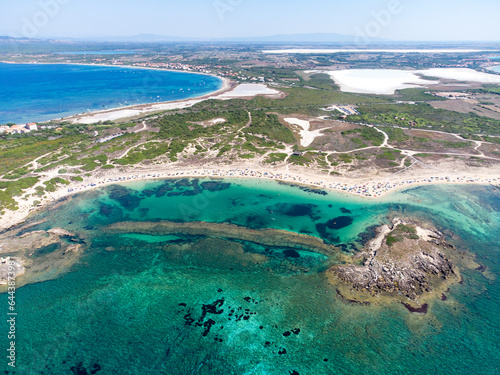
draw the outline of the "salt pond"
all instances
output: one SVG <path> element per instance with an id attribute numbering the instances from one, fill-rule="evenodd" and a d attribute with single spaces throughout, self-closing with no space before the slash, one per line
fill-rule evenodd
<path id="1" fill-rule="evenodd" d="M 425 79 L 425 77 L 433 77 L 441 79 L 495 84 L 500 82 L 500 76 L 481 72 L 465 68 L 436 68 L 424 70 L 406 70 L 384 69 L 361 69 L 326 71 L 305 71 L 308 73 L 323 72 L 329 74 L 336 83 L 340 86 L 342 91 L 347 92 L 358 93 L 392 95 L 397 90 L 420 87 L 426 87 L 439 84 L 440 80 L 433 80 Z"/>

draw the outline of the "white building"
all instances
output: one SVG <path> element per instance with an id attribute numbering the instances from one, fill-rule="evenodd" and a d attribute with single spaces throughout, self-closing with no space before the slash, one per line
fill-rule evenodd
<path id="1" fill-rule="evenodd" d="M 36 123 L 30 123 L 26 124 L 25 128 L 30 131 L 37 131 L 38 129 L 38 127 Z"/>

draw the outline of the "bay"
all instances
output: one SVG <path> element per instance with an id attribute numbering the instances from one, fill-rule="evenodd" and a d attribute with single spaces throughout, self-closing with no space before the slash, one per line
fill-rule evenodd
<path id="1" fill-rule="evenodd" d="M 221 88 L 223 82 L 218 78 L 213 76 L 181 72 L 123 67 L 53 64 L 12 64 L 0 63 L 0 124 L 17 123 L 40 122 L 86 112 L 147 103 L 181 100 L 205 95 Z"/>

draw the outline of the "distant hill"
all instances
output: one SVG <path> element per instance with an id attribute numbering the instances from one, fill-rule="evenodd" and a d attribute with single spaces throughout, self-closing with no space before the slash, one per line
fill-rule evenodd
<path id="1" fill-rule="evenodd" d="M 351 43 L 355 40 L 355 36 L 342 34 L 330 33 L 312 33 L 308 34 L 285 34 L 268 36 L 256 37 L 235 38 L 225 39 L 229 41 L 246 42 L 280 43 Z M 383 42 L 385 39 L 376 38 L 371 39 L 376 42 Z"/>
<path id="2" fill-rule="evenodd" d="M 147 43 L 170 42 L 179 42 L 192 40 L 189 38 L 176 37 L 170 36 L 166 36 L 151 34 L 139 34 L 134 36 L 112 37 L 94 37 L 88 38 L 72 39 L 75 40 L 85 41 L 102 42 L 126 42 Z"/>
<path id="3" fill-rule="evenodd" d="M 7 36 L 0 36 L 0 44 L 6 44 L 21 43 L 32 42 L 36 41 L 35 39 L 25 38 L 18 38 Z"/>
<path id="4" fill-rule="evenodd" d="M 97 37 L 81 39 L 81 41 L 108 42 L 129 42 L 150 43 L 173 42 L 229 42 L 252 43 L 351 43 L 355 41 L 354 35 L 348 35 L 329 33 L 312 33 L 310 34 L 297 34 L 247 37 L 221 38 L 193 38 L 185 37 L 165 36 L 153 34 L 139 34 L 134 36 L 116 37 Z M 374 38 L 373 42 L 384 42 L 383 39 Z"/>

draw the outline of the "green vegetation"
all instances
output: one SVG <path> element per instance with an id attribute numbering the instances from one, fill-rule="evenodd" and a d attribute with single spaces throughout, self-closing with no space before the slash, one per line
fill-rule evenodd
<path id="1" fill-rule="evenodd" d="M 4 182 L 0 181 L 0 190 L 3 190 L 7 194 L 11 196 L 18 196 L 22 194 L 24 190 L 28 189 L 32 187 L 38 183 L 39 178 L 35 177 L 31 177 L 27 178 L 23 178 L 16 181 L 12 181 Z"/>
<path id="2" fill-rule="evenodd" d="M 236 126 L 243 126 L 249 119 L 246 111 L 239 109 L 232 111 L 227 111 L 223 112 L 218 110 L 212 111 L 198 111 L 192 110 L 184 114 L 172 114 L 164 116 L 157 121 L 157 125 L 160 126 L 160 137 L 165 139 L 170 138 L 179 138 L 183 140 L 190 140 L 202 137 L 209 137 L 221 133 L 224 128 L 233 128 Z M 226 123 L 210 126 L 204 126 L 196 123 L 210 120 L 215 118 L 222 118 L 226 119 Z M 209 107 L 214 107 L 213 101 L 207 101 Z"/>
<path id="3" fill-rule="evenodd" d="M 404 239 L 400 237 L 395 237 L 391 235 L 388 235 L 386 238 L 386 242 L 388 246 L 392 246 L 395 243 L 400 242 Z"/>
<path id="4" fill-rule="evenodd" d="M 303 82 L 303 85 L 306 86 L 329 91 L 337 91 L 340 89 L 339 88 L 328 74 L 322 73 L 318 74 L 316 74 L 312 75 L 308 81 Z"/>
<path id="5" fill-rule="evenodd" d="M 360 129 L 354 129 L 346 131 L 341 133 L 342 135 L 359 134 L 362 139 L 370 142 L 375 146 L 381 146 L 385 138 L 383 134 L 372 127 L 364 127 Z M 351 138 L 351 141 L 358 144 L 363 144 L 360 138 Z"/>
<path id="6" fill-rule="evenodd" d="M 132 165 L 140 163 L 146 160 L 152 160 L 162 155 L 166 154 L 170 150 L 174 150 L 173 156 L 177 155 L 177 153 L 182 151 L 184 147 L 177 151 L 176 144 L 172 145 L 174 142 L 173 140 L 170 149 L 165 143 L 152 142 L 139 146 L 135 149 L 131 150 L 124 158 L 115 161 L 116 164 L 123 165 Z M 106 165 L 102 168 L 107 169 L 113 168 L 113 166 Z"/>
<path id="7" fill-rule="evenodd" d="M 46 182 L 44 182 L 46 192 L 55 192 L 59 186 L 60 185 L 68 185 L 71 183 L 61 178 L 57 177 L 58 178 L 54 178 Z"/>
<path id="8" fill-rule="evenodd" d="M 426 129 L 438 130 L 452 133 L 465 134 L 479 134 L 484 133 L 492 135 L 500 134 L 500 120 L 477 116 L 475 113 L 462 113 L 440 109 L 436 109 L 428 104 L 421 103 L 412 105 L 408 104 L 397 104 L 363 105 L 357 109 L 363 114 L 351 116 L 350 119 L 355 122 L 360 122 L 372 124 L 392 125 L 409 128 Z"/>
<path id="9" fill-rule="evenodd" d="M 386 242 L 388 246 L 392 246 L 394 244 L 398 242 L 402 242 L 405 238 L 416 240 L 420 237 L 417 235 L 416 228 L 411 226 L 401 224 L 397 226 L 397 228 L 386 237 Z"/>
<path id="10" fill-rule="evenodd" d="M 47 136 L 36 136 L 8 137 L 5 139 L 0 139 L 0 174 L 4 174 L 18 169 L 24 166 L 36 158 L 48 153 L 55 151 L 62 147 L 72 147 L 86 139 L 87 135 L 72 135 L 52 140 Z"/>
<path id="11" fill-rule="evenodd" d="M 471 146 L 472 145 L 468 142 L 462 142 L 444 141 L 433 141 L 441 144 L 447 148 L 466 148 Z"/>
<path id="12" fill-rule="evenodd" d="M 32 170 L 28 167 L 24 167 L 15 170 L 10 173 L 4 175 L 3 178 L 7 179 L 11 179 L 13 180 L 18 179 L 31 172 Z"/>
<path id="13" fill-rule="evenodd" d="M 239 154 L 238 156 L 243 159 L 250 159 L 255 158 L 255 155 L 253 154 Z"/>
<path id="14" fill-rule="evenodd" d="M 420 101 L 443 101 L 447 99 L 427 93 L 426 90 L 421 89 L 417 88 L 410 88 L 408 89 L 404 89 L 397 92 L 399 98 L 403 101 L 411 101 L 415 102 Z M 431 79 L 431 76 L 425 79 Z"/>
<path id="15" fill-rule="evenodd" d="M 267 110 L 280 110 L 284 113 L 292 113 L 305 107 L 311 107 L 315 112 L 320 107 L 330 105 L 333 103 L 346 105 L 350 104 L 377 103 L 389 102 L 388 100 L 367 96 L 324 90 L 313 90 L 305 88 L 292 88 L 288 89 L 282 89 L 287 95 L 284 99 L 280 100 L 269 99 L 261 97 L 257 97 L 248 102 L 247 108 L 255 107 Z"/>
<path id="16" fill-rule="evenodd" d="M 138 124 L 130 122 L 132 123 L 127 123 L 121 124 L 120 123 L 119 128 L 124 131 L 129 130 L 127 129 L 132 128 L 136 126 L 138 126 L 136 125 Z"/>
<path id="17" fill-rule="evenodd" d="M 4 209 L 17 210 L 17 204 L 13 197 L 22 195 L 24 191 L 34 186 L 39 182 L 39 178 L 35 177 L 26 178 L 20 179 L 16 181 L 0 181 L 0 212 Z"/>
<path id="18" fill-rule="evenodd" d="M 1 190 L 0 191 L 0 213 L 3 214 L 4 210 L 7 209 L 14 211 L 18 209 L 17 202 L 10 195 L 5 192 Z"/>
<path id="19" fill-rule="evenodd" d="M 389 127 L 385 127 L 383 128 L 384 132 L 388 135 L 390 141 L 393 142 L 398 142 L 398 143 L 407 141 L 411 139 L 411 137 L 405 133 L 404 129 Z"/>
<path id="20" fill-rule="evenodd" d="M 496 85 L 485 85 L 479 90 L 485 92 L 489 93 L 498 94 L 500 95 L 500 86 Z"/>
<path id="21" fill-rule="evenodd" d="M 339 164 L 339 161 L 346 164 L 351 164 L 354 160 L 354 158 L 352 154 L 337 154 L 329 156 L 329 159 L 332 163 L 333 166 L 335 166 Z"/>
<path id="22" fill-rule="evenodd" d="M 313 147 L 307 148 L 302 156 L 290 156 L 283 151 L 293 145 L 301 150 L 292 131 L 280 122 L 280 115 L 301 114 L 313 116 L 335 115 L 323 112 L 320 108 L 329 105 L 357 105 L 361 115 L 349 116 L 349 121 L 383 125 L 392 144 L 405 143 L 403 148 L 423 151 L 446 148 L 459 149 L 471 147 L 471 142 L 434 140 L 432 136 L 414 137 L 406 129 L 430 129 L 461 134 L 466 139 L 482 140 L 500 144 L 500 138 L 492 137 L 500 133 L 500 121 L 468 114 L 436 109 L 425 103 L 413 104 L 397 103 L 396 101 L 415 102 L 444 100 L 427 93 L 422 89 L 408 89 L 399 91 L 397 97 L 341 93 L 328 74 L 314 74 L 309 77 L 302 73 L 297 74 L 290 68 L 233 66 L 237 60 L 227 62 L 231 66 L 219 68 L 227 72 L 232 70 L 248 77 L 264 77 L 273 81 L 285 95 L 282 100 L 259 97 L 250 100 L 238 99 L 224 101 L 208 100 L 198 103 L 193 107 L 153 114 L 122 124 L 109 121 L 91 125 L 53 124 L 63 129 L 58 131 L 44 131 L 40 134 L 0 135 L 0 201 L 0 209 L 17 207 L 14 198 L 25 193 L 27 189 L 37 184 L 35 195 L 42 197 L 69 182 L 61 178 L 55 178 L 42 184 L 36 176 L 38 172 L 55 171 L 73 181 L 82 182 L 84 176 L 91 176 L 96 169 L 112 169 L 118 166 L 131 166 L 141 163 L 176 161 L 190 156 L 185 150 L 194 150 L 196 162 L 202 162 L 210 155 L 230 160 L 254 158 L 264 156 L 264 163 L 282 163 L 286 160 L 291 164 L 306 166 L 312 165 L 329 174 L 331 166 L 353 167 L 352 162 L 363 167 L 373 162 L 380 168 L 395 167 L 401 164 L 402 153 L 393 149 L 362 149 L 371 146 L 382 146 L 385 136 L 374 127 L 342 125 L 344 140 L 338 134 L 338 130 L 325 130 L 332 133 L 322 139 L 321 151 L 361 149 L 358 153 L 331 154 L 325 161 L 325 155 Z M 149 131 L 127 134 L 104 143 L 96 143 L 92 134 L 96 130 L 105 134 L 118 127 L 124 131 L 143 122 L 147 121 L 148 128 L 160 128 L 159 134 Z M 315 64 L 332 65 L 335 61 L 358 64 L 348 56 L 314 56 Z M 482 89 L 470 92 L 488 92 L 500 94 L 499 86 L 486 86 Z M 209 64 L 222 64 L 218 59 L 204 58 L 196 61 Z M 409 57 L 415 68 L 430 63 Z M 302 64 L 310 61 L 310 56 L 292 57 Z M 387 238 L 388 243 L 398 241 L 398 231 Z M 222 117 L 226 122 L 213 125 L 207 121 Z M 365 61 L 365 68 L 380 61 Z M 37 157 L 37 171 L 31 166 Z M 407 158 L 404 165 L 409 166 L 412 161 Z M 421 154 L 420 157 L 439 156 Z M 389 62 L 382 56 L 381 61 Z"/>
<path id="23" fill-rule="evenodd" d="M 377 158 L 381 159 L 392 160 L 396 160 L 401 155 L 401 151 L 397 150 L 387 149 L 389 148 L 383 148 L 381 154 L 377 155 Z"/>
<path id="24" fill-rule="evenodd" d="M 310 164 L 312 160 L 306 155 L 300 156 L 296 155 L 293 155 L 287 160 L 292 164 L 304 166 L 305 166 Z"/>
<path id="25" fill-rule="evenodd" d="M 279 163 L 284 162 L 288 155 L 285 153 L 270 153 L 265 161 L 267 163 Z"/>
<path id="26" fill-rule="evenodd" d="M 295 139 L 291 130 L 286 127 L 280 123 L 278 116 L 274 114 L 268 114 L 264 111 L 253 111 L 252 114 L 252 122 L 250 126 L 244 129 L 245 133 L 263 135 L 273 140 L 290 144 L 295 142 Z"/>

